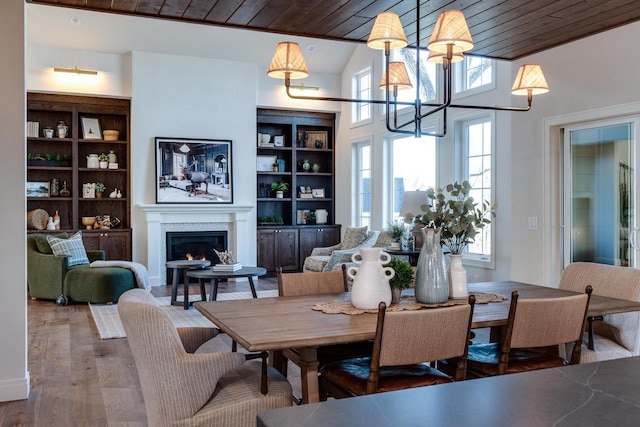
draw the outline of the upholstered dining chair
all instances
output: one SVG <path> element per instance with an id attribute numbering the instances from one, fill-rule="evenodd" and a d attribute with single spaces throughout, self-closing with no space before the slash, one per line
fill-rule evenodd
<path id="1" fill-rule="evenodd" d="M 320 272 L 284 273 L 280 267 L 276 268 L 279 296 L 295 296 L 329 294 L 348 292 L 347 283 L 346 264 L 339 270 Z M 317 349 L 317 359 L 320 367 L 326 363 L 347 358 L 365 356 L 371 353 L 373 343 L 369 341 L 322 346 Z M 284 360 L 280 363 L 283 374 L 287 375 L 287 361 L 290 360 L 298 366 L 302 366 L 303 362 L 298 351 L 294 349 L 285 349 L 283 353 Z"/>
<path id="2" fill-rule="evenodd" d="M 520 299 L 517 291 L 512 291 L 509 315 L 502 343 L 479 344 L 470 346 L 467 359 L 469 374 L 478 377 L 516 373 L 580 363 L 580 354 L 589 303 L 592 290 L 591 286 L 587 286 L 584 293 L 554 298 L 542 298 Z M 569 361 L 559 354 L 559 346 L 572 342 L 576 342 Z"/>
<path id="3" fill-rule="evenodd" d="M 294 296 L 342 293 L 348 291 L 347 284 L 346 268 L 344 266 L 339 270 L 327 272 L 283 273 L 281 266 L 276 269 L 279 296 Z"/>
<path id="4" fill-rule="evenodd" d="M 258 412 L 276 408 L 290 406 L 292 402 L 291 385 L 283 376 L 274 369 L 261 364 L 259 360 L 246 361 L 248 355 L 232 352 L 215 352 L 214 338 L 219 330 L 215 328 L 176 328 L 165 311 L 160 307 L 152 295 L 141 289 L 134 289 L 124 293 L 119 300 L 118 309 L 136 365 L 145 402 L 149 426 L 255 426 Z M 264 387 L 268 384 L 268 393 Z"/>
<path id="5" fill-rule="evenodd" d="M 598 317 L 587 318 L 587 328 L 586 339 L 583 343 L 581 353 L 581 363 L 585 363 L 637 356 L 640 355 L 640 312 L 630 312 L 628 313 L 610 314 Z M 560 280 L 559 289 L 581 292 L 586 285 L 591 285 L 593 289 L 593 295 L 603 296 L 634 301 L 640 301 L 640 269 L 634 268 L 608 265 L 586 262 L 575 262 L 565 267 Z M 566 349 L 567 353 L 572 351 L 570 344 Z"/>
<path id="6" fill-rule="evenodd" d="M 431 309 L 408 311 L 387 312 L 384 301 L 379 304 L 378 317 L 373 349 L 370 357 L 350 359 L 326 364 L 320 370 L 320 398 L 325 401 L 328 396 L 339 398 L 446 383 L 465 379 L 466 369 L 466 357 L 469 344 L 475 297 L 471 294 L 467 304 Z M 456 358 L 456 370 L 454 379 L 426 363 L 444 359 L 452 360 Z"/>

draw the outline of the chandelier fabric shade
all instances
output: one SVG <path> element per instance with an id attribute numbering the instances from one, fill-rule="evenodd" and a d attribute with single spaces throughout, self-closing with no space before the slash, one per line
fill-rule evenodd
<path id="1" fill-rule="evenodd" d="M 288 74 L 291 79 L 299 79 L 307 77 L 309 74 L 300 48 L 297 42 L 280 42 L 277 47 L 268 70 L 267 75 L 271 77 L 284 79 Z"/>
<path id="2" fill-rule="evenodd" d="M 367 42 L 368 47 L 375 49 L 386 49 L 387 44 L 390 49 L 405 48 L 408 44 L 407 39 L 398 15 L 392 12 L 384 12 L 377 16 L 373 27 Z"/>
<path id="3" fill-rule="evenodd" d="M 391 89 L 404 90 L 413 88 L 404 62 L 389 62 L 389 85 Z M 386 79 L 387 75 L 386 71 L 381 80 L 379 87 L 381 89 L 385 89 L 387 84 Z"/>
<path id="4" fill-rule="evenodd" d="M 541 68 L 538 64 L 525 64 L 520 67 L 512 88 L 512 95 L 535 95 L 549 92 L 549 88 Z"/>
<path id="5" fill-rule="evenodd" d="M 442 13 L 439 16 L 427 47 L 431 51 L 446 53 L 448 45 L 452 45 L 452 49 L 454 53 L 461 53 L 472 49 L 474 45 L 470 32 L 463 14 L 458 10 L 450 10 Z"/>

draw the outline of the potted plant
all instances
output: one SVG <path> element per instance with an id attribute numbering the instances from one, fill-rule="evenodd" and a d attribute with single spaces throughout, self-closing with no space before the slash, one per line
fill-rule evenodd
<path id="1" fill-rule="evenodd" d="M 284 182 L 285 181 L 282 181 L 278 182 L 272 182 L 270 189 L 276 193 L 276 198 L 283 198 L 284 196 L 284 191 L 288 191 L 289 187 L 288 183 Z"/>
<path id="2" fill-rule="evenodd" d="M 310 224 L 312 225 L 316 224 L 316 215 L 315 211 L 305 212 L 306 224 Z"/>
<path id="3" fill-rule="evenodd" d="M 103 153 L 102 152 L 99 156 L 99 165 L 100 169 L 106 169 L 108 168 L 109 158 L 107 154 Z"/>
<path id="4" fill-rule="evenodd" d="M 387 228 L 384 230 L 390 237 L 395 242 L 390 245 L 390 249 L 394 249 L 396 250 L 400 249 L 400 242 L 406 230 L 404 224 L 399 222 L 393 222 L 388 224 Z"/>
<path id="5" fill-rule="evenodd" d="M 96 198 L 102 198 L 104 192 L 106 188 L 104 184 L 100 182 L 96 182 L 95 184 Z"/>
<path id="6" fill-rule="evenodd" d="M 396 303 L 398 302 L 403 289 L 407 289 L 414 280 L 414 273 L 410 263 L 398 258 L 392 258 L 384 267 L 391 267 L 395 272 L 394 277 L 390 279 L 389 283 L 392 291 L 392 303 Z"/>

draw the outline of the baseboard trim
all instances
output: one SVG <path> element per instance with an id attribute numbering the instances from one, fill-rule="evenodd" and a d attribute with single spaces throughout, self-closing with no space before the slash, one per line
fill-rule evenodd
<path id="1" fill-rule="evenodd" d="M 10 379 L 4 380 L 0 380 L 0 402 L 4 402 L 27 399 L 29 395 L 30 385 L 29 373 L 26 371 L 26 378 L 20 378 Z"/>

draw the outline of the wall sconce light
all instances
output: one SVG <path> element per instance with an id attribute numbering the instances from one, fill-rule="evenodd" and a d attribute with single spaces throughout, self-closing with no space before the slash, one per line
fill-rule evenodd
<path id="1" fill-rule="evenodd" d="M 74 68 L 70 68 L 54 67 L 54 72 L 69 73 L 83 75 L 97 75 L 98 73 L 97 71 L 93 70 L 89 70 L 79 69 L 76 65 Z"/>

